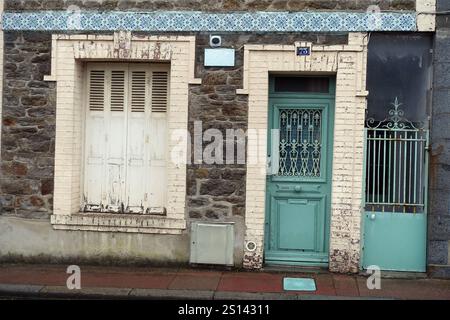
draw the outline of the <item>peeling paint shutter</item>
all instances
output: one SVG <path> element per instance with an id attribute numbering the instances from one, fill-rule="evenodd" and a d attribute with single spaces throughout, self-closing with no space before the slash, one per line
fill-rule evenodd
<path id="1" fill-rule="evenodd" d="M 106 74 L 105 70 L 92 69 L 94 70 L 88 70 L 88 107 L 86 119 L 86 137 L 90 138 L 86 140 L 85 149 L 85 167 L 84 196 L 83 203 L 91 206 L 89 210 L 99 211 L 102 200 L 102 194 L 104 189 L 103 176 L 104 178 L 105 152 L 106 120 L 104 111 L 106 94 L 105 93 Z"/>
<path id="2" fill-rule="evenodd" d="M 107 86 L 109 99 L 108 104 L 109 108 L 108 119 L 108 130 L 106 139 L 107 151 L 107 161 L 105 181 L 106 185 L 103 203 L 107 206 L 107 210 L 111 212 L 120 212 L 125 198 L 126 166 L 126 149 L 127 139 L 126 135 L 127 123 L 127 116 L 125 108 L 127 99 L 126 90 L 128 80 L 127 73 L 127 65 L 117 65 L 111 64 L 107 71 Z"/>
<path id="3" fill-rule="evenodd" d="M 131 112 L 129 116 L 128 147 L 128 179 L 132 182 L 127 185 L 128 190 L 127 195 L 128 207 L 130 211 L 148 213 L 161 213 L 166 205 L 166 180 L 167 128 L 167 119 L 166 114 L 168 102 L 168 72 L 160 67 L 156 71 L 151 67 L 145 70 L 141 67 L 135 65 L 131 69 Z"/>
<path id="4" fill-rule="evenodd" d="M 149 139 L 150 146 L 148 149 L 150 163 L 148 193 L 148 212 L 158 212 L 164 207 L 166 202 L 167 178 L 167 173 L 168 149 L 167 151 L 168 138 L 167 121 L 169 82 L 169 70 L 159 69 L 157 70 L 152 70 L 151 79 L 151 115 Z"/>
<path id="5" fill-rule="evenodd" d="M 147 139 L 148 133 L 147 131 L 149 123 L 148 118 L 148 83 L 147 78 L 149 73 L 140 66 L 130 67 L 131 81 L 130 87 L 131 95 L 131 112 L 129 113 L 128 140 L 128 147 L 127 161 L 128 165 L 127 172 L 127 212 L 143 213 L 145 209 L 145 191 L 147 176 L 148 166 L 146 166 L 145 151 L 148 147 Z"/>
<path id="6" fill-rule="evenodd" d="M 109 212 L 150 213 L 161 213 L 166 205 L 166 196 L 167 128 L 167 122 L 169 74 L 167 66 L 142 64 L 95 64 L 103 66 L 104 70 L 88 68 L 88 85 L 89 93 L 86 126 L 86 139 L 85 186 L 83 203 L 93 205 L 87 211 L 94 211 L 97 207 Z"/>

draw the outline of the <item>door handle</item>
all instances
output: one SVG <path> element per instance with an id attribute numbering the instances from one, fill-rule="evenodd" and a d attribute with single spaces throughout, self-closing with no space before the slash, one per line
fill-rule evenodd
<path id="1" fill-rule="evenodd" d="M 301 186 L 295 186 L 294 189 L 295 192 L 301 192 L 302 190 Z"/>
<path id="2" fill-rule="evenodd" d="M 375 213 L 371 213 L 369 217 L 369 219 L 373 221 L 376 220 L 376 216 Z"/>

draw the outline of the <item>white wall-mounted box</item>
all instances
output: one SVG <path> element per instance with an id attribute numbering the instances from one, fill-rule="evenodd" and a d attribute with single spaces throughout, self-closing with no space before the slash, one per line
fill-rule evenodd
<path id="1" fill-rule="evenodd" d="M 235 67 L 235 49 L 227 48 L 206 48 L 204 52 L 204 65 L 207 67 Z"/>

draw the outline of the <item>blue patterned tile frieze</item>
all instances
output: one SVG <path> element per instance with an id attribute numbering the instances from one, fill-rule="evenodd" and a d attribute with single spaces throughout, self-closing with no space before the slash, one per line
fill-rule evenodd
<path id="1" fill-rule="evenodd" d="M 175 32 L 180 31 L 243 32 L 298 32 L 345 31 L 349 32 L 368 31 L 416 31 L 416 14 L 411 12 L 354 13 L 348 12 L 297 12 L 293 13 L 277 12 L 219 13 L 195 12 L 190 11 L 182 12 L 86 12 L 45 11 L 41 12 L 4 12 L 2 19 L 3 30 L 69 31 L 113 31 L 117 30 Z"/>

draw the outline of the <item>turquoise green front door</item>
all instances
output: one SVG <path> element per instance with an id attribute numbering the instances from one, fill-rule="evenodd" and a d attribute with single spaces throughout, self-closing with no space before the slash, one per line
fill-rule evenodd
<path id="1" fill-rule="evenodd" d="M 268 154 L 269 164 L 267 179 L 266 196 L 265 264 L 324 265 L 328 262 L 331 187 L 332 153 L 334 106 L 334 82 L 332 78 L 292 77 L 281 76 L 285 79 L 280 81 L 275 77 L 271 78 L 269 109 Z M 291 83 L 288 82 L 313 82 L 313 84 Z M 313 85 L 316 81 L 320 85 Z M 277 87 L 277 81 L 281 83 Z"/>

